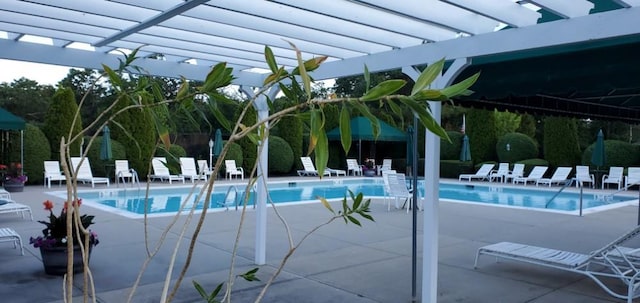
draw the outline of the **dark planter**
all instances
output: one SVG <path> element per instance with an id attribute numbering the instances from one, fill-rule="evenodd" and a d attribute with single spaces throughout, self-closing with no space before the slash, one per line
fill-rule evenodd
<path id="1" fill-rule="evenodd" d="M 20 182 L 9 182 L 5 181 L 4 184 L 4 189 L 9 192 L 23 192 L 24 188 L 24 183 Z"/>
<path id="2" fill-rule="evenodd" d="M 48 275 L 64 275 L 67 271 L 67 247 L 56 247 L 48 248 L 40 247 L 40 250 L 45 271 Z M 73 253 L 73 272 L 75 273 L 82 272 L 83 268 L 83 263 L 81 251 L 79 246 L 75 246 Z M 91 255 L 92 246 L 89 247 L 89 260 Z"/>
<path id="3" fill-rule="evenodd" d="M 364 171 L 363 172 L 364 176 L 369 177 L 374 177 L 375 175 L 375 170 L 371 169 Z"/>

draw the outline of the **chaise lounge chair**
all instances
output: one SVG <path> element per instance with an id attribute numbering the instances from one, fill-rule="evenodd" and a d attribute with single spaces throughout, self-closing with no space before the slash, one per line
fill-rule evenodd
<path id="1" fill-rule="evenodd" d="M 594 174 L 590 174 L 589 170 L 589 166 L 576 166 L 576 176 L 575 174 L 576 187 L 583 187 L 585 182 L 586 183 L 590 184 L 590 187 L 593 188 L 595 187 L 595 179 Z"/>
<path id="2" fill-rule="evenodd" d="M 640 167 L 629 167 L 627 171 L 627 175 L 625 178 L 625 185 L 624 189 L 627 190 L 629 187 L 640 184 Z"/>
<path id="3" fill-rule="evenodd" d="M 44 161 L 44 180 L 45 180 L 44 184 L 49 188 L 51 188 L 51 181 L 58 181 L 61 186 L 62 181 L 66 181 L 66 178 L 63 174 L 61 170 L 59 161 Z"/>
<path id="4" fill-rule="evenodd" d="M 85 158 L 82 162 L 82 158 L 78 157 L 71 157 L 71 164 L 73 168 L 73 172 L 76 173 L 76 181 L 84 183 L 90 183 L 93 188 L 96 184 L 105 183 L 109 188 L 110 183 L 109 178 L 103 177 L 94 177 L 91 170 L 89 158 Z"/>
<path id="5" fill-rule="evenodd" d="M 620 190 L 622 185 L 623 179 L 623 172 L 624 168 L 622 167 L 616 167 L 612 166 L 609 170 L 609 173 L 602 176 L 602 189 L 605 189 L 605 185 L 608 184 L 615 184 L 617 185 L 617 189 Z"/>
<path id="6" fill-rule="evenodd" d="M 170 185 L 173 181 L 182 181 L 183 185 L 185 182 L 185 177 L 177 175 L 172 175 L 166 165 L 166 157 L 154 157 L 152 160 L 152 164 L 153 174 L 148 177 L 153 181 L 153 180 L 157 179 L 161 181 L 168 180 Z"/>
<path id="7" fill-rule="evenodd" d="M 514 178 L 516 178 L 523 177 L 525 165 L 521 163 L 517 163 L 515 164 L 514 165 L 513 170 L 504 176 L 505 182 L 508 183 L 508 182 L 512 182 Z"/>
<path id="8" fill-rule="evenodd" d="M 464 179 L 471 181 L 474 179 L 484 180 L 488 180 L 490 172 L 491 172 L 495 165 L 493 164 L 483 164 L 478 171 L 474 174 L 460 174 L 459 177 L 459 181 L 461 181 Z"/>
<path id="9" fill-rule="evenodd" d="M 356 159 L 346 159 L 347 165 L 347 172 L 349 175 L 358 176 L 358 175 L 361 176 L 363 175 L 363 171 L 361 166 L 358 163 Z"/>
<path id="10" fill-rule="evenodd" d="M 33 218 L 31 208 L 27 205 L 17 202 L 11 199 L 10 193 L 3 189 L 0 189 L 0 214 L 9 213 L 13 213 L 20 214 L 23 219 L 25 218 L 25 214 L 28 214 L 31 220 L 33 221 Z"/>
<path id="11" fill-rule="evenodd" d="M 510 242 L 502 242 L 485 246 L 478 249 L 473 268 L 477 268 L 480 255 L 486 255 L 493 256 L 497 259 L 501 258 L 563 270 L 587 276 L 592 279 L 611 296 L 621 299 L 625 299 L 629 303 L 635 298 L 640 297 L 640 268 L 632 259 L 625 256 L 625 252 L 630 250 L 622 245 L 629 242 L 640 234 L 640 225 L 612 242 L 597 250 L 588 254 L 545 248 Z M 626 294 L 617 292 L 618 285 L 611 285 L 616 281 L 622 281 L 626 289 Z"/>
<path id="12" fill-rule="evenodd" d="M 304 170 L 298 170 L 297 172 L 299 176 L 318 176 L 318 172 L 315 167 L 310 157 L 300 157 L 300 159 L 303 165 Z M 329 176 L 332 174 L 327 170 L 325 169 L 323 173 L 324 176 Z"/>
<path id="13" fill-rule="evenodd" d="M 14 248 L 20 247 L 21 253 L 21 255 L 24 255 L 24 250 L 22 244 L 22 240 L 20 236 L 13 229 L 9 228 L 0 228 L 0 242 L 13 242 L 14 244 Z"/>
<path id="14" fill-rule="evenodd" d="M 192 157 L 180 157 L 179 159 L 180 161 L 181 173 L 180 175 L 186 179 L 190 179 L 193 184 L 197 180 L 207 180 L 207 176 L 203 174 L 199 174 L 196 165 L 195 159 Z"/>
<path id="15" fill-rule="evenodd" d="M 569 180 L 567 179 L 573 168 L 569 167 L 558 167 L 555 171 L 551 178 L 541 178 L 537 180 L 536 181 L 536 186 L 539 186 L 541 184 L 546 184 L 550 187 L 553 184 L 558 184 L 558 185 L 562 183 L 566 184 Z"/>
<path id="16" fill-rule="evenodd" d="M 243 181 L 244 177 L 244 169 L 241 167 L 237 167 L 236 164 L 235 160 L 225 160 L 225 164 L 226 178 L 231 180 L 234 176 L 238 177 L 239 176 Z"/>
<path id="17" fill-rule="evenodd" d="M 544 166 L 535 166 L 529 174 L 528 176 L 524 177 L 519 177 L 513 178 L 512 183 L 515 184 L 521 183 L 525 185 L 525 186 L 530 182 L 536 182 L 542 178 L 543 178 L 545 172 L 547 171 L 548 167 Z"/>
<path id="18" fill-rule="evenodd" d="M 498 170 L 496 171 L 491 171 L 490 175 L 489 176 L 489 181 L 492 182 L 495 180 L 500 180 L 500 182 L 505 182 L 506 178 L 506 177 L 510 172 L 509 167 L 509 163 L 499 163 Z"/>
<path id="19" fill-rule="evenodd" d="M 135 170 L 134 170 L 129 167 L 129 163 L 128 160 L 115 160 L 115 178 L 117 185 L 119 182 L 126 183 L 126 182 L 128 178 L 133 185 L 134 180 L 134 176 Z M 136 174 L 136 180 L 137 178 L 137 172 Z"/>

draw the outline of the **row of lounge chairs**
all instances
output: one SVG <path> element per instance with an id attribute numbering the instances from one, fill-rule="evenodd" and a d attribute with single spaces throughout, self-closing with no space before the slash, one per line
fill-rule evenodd
<path id="1" fill-rule="evenodd" d="M 346 158 L 347 171 L 339 169 L 325 168 L 322 176 L 345 176 L 349 175 L 358 176 L 363 176 L 363 167 L 359 165 L 356 159 Z M 301 162 L 303 166 L 303 170 L 298 170 L 297 172 L 299 176 L 318 176 L 318 172 L 311 158 L 306 156 L 304 157 L 300 157 Z M 379 170 L 380 175 L 385 171 L 391 171 L 391 159 L 383 159 L 383 163 Z"/>
<path id="2" fill-rule="evenodd" d="M 181 174 L 177 175 L 171 174 L 166 164 L 167 160 L 163 157 L 153 157 L 152 163 L 153 174 L 148 176 L 152 180 L 168 181 L 170 184 L 174 181 L 180 181 L 184 184 L 186 179 L 191 180 L 192 184 L 196 180 L 206 180 L 213 174 L 213 170 L 209 168 L 206 160 L 198 160 L 196 165 L 195 159 L 190 157 L 180 157 Z M 74 168 L 79 166 L 77 177 L 78 182 L 86 183 L 90 183 L 94 188 L 96 184 L 103 184 L 110 185 L 110 180 L 106 177 L 97 177 L 92 174 L 89 157 L 83 160 L 79 157 L 71 157 L 71 164 Z M 51 182 L 58 181 L 60 185 L 66 178 L 61 169 L 59 161 L 44 161 L 44 174 L 45 186 L 51 188 Z M 129 164 L 127 160 L 115 160 L 115 173 L 116 181 L 125 183 L 137 181 L 137 174 L 134 170 L 129 168 Z M 225 160 L 226 172 L 227 179 L 238 178 L 244 179 L 244 171 L 242 167 L 237 167 L 234 160 Z"/>
<path id="3" fill-rule="evenodd" d="M 574 168 L 568 167 L 558 167 L 550 178 L 545 178 L 544 175 L 548 170 L 548 166 L 535 166 L 527 176 L 524 176 L 524 164 L 519 163 L 514 165 L 513 170 L 510 170 L 509 163 L 500 163 L 497 170 L 494 170 L 495 164 L 483 164 L 475 174 L 459 174 L 459 181 L 486 180 L 490 182 L 510 182 L 514 184 L 524 184 L 535 183 L 536 186 L 543 185 L 556 185 L 567 184 L 575 181 L 576 187 L 588 185 L 592 188 L 596 186 L 596 180 L 594 174 L 591 174 L 588 166 L 576 166 L 576 172 L 573 178 L 568 178 Z M 624 183 L 624 189 L 634 185 L 640 184 L 640 167 L 629 167 L 627 176 L 623 176 L 624 167 L 610 167 L 609 173 L 602 176 L 601 185 L 603 190 L 608 185 L 612 184 L 617 186 L 618 190 L 622 189 Z"/>
<path id="4" fill-rule="evenodd" d="M 0 214 L 20 214 L 23 219 L 28 215 L 29 219 L 33 221 L 33 218 L 31 208 L 27 205 L 14 201 L 11 197 L 10 193 L 3 189 L 0 189 Z M 0 243 L 5 242 L 9 242 L 13 243 L 15 249 L 20 248 L 21 255 L 24 255 L 24 251 L 21 237 L 16 231 L 11 228 L 6 227 L 2 227 L 0 230 Z"/>

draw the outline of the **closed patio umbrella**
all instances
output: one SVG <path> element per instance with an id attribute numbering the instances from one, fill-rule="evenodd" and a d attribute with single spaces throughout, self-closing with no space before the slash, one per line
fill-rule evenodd
<path id="1" fill-rule="evenodd" d="M 217 129 L 215 133 L 214 145 L 213 150 L 213 156 L 217 158 L 221 154 L 223 147 L 223 141 L 221 131 L 220 129 Z"/>
<path id="2" fill-rule="evenodd" d="M 101 143 L 100 154 L 100 159 L 103 160 L 110 160 L 112 157 L 112 152 L 110 136 L 110 131 L 108 126 L 105 126 L 103 130 L 103 134 Z"/>
<path id="3" fill-rule="evenodd" d="M 472 160 L 471 159 L 471 156 L 469 140 L 468 136 L 465 134 L 463 138 L 463 141 L 460 156 L 460 161 L 464 161 L 463 162 Z"/>

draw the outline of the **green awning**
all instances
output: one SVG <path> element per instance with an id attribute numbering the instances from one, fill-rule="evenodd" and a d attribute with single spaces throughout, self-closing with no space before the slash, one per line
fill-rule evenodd
<path id="1" fill-rule="evenodd" d="M 25 121 L 21 118 L 1 108 L 0 109 L 0 130 L 24 130 L 25 128 Z"/>
<path id="2" fill-rule="evenodd" d="M 352 136 L 352 140 L 371 141 L 406 141 L 406 133 L 378 119 L 378 122 L 380 126 L 380 132 L 377 138 L 374 137 L 372 126 L 368 118 L 362 117 L 356 117 L 351 120 L 350 124 Z M 330 140 L 340 140 L 340 129 L 339 127 L 327 132 L 327 138 Z"/>

